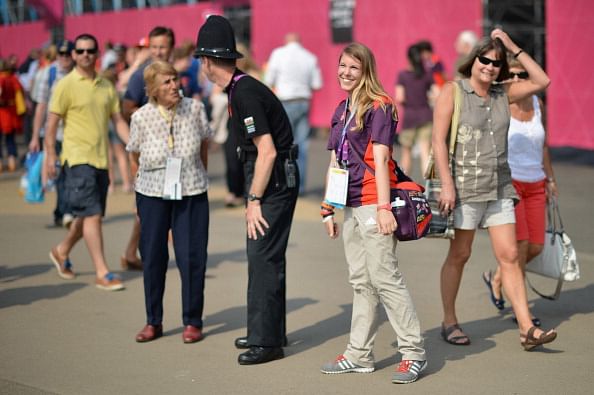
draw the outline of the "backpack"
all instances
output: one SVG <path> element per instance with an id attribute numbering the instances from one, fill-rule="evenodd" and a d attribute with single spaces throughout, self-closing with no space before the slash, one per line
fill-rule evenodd
<path id="1" fill-rule="evenodd" d="M 49 68 L 48 73 L 49 71 L 48 84 L 48 91 L 51 91 L 51 89 L 56 79 L 57 73 L 57 69 L 56 65 L 51 65 Z"/>

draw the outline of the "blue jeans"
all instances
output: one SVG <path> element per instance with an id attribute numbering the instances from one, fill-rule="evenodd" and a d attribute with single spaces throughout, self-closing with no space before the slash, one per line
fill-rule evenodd
<path id="1" fill-rule="evenodd" d="M 310 128 L 309 119 L 310 101 L 305 99 L 304 100 L 282 101 L 283 106 L 289 118 L 293 132 L 294 142 L 299 146 L 299 155 L 297 161 L 300 173 L 300 188 L 299 193 L 302 194 L 305 190 L 305 185 L 307 169 L 307 160 L 309 145 Z"/>

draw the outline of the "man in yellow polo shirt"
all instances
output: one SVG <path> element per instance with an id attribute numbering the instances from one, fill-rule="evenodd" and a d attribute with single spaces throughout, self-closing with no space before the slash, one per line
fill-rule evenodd
<path id="1" fill-rule="evenodd" d="M 111 82 L 98 76 L 94 68 L 98 54 L 98 44 L 96 38 L 88 33 L 77 36 L 72 54 L 76 67 L 66 76 L 57 82 L 50 103 L 45 142 L 46 164 L 50 178 L 55 176 L 56 153 L 55 148 L 56 128 L 61 117 L 64 121 L 64 134 L 62 151 L 60 159 L 65 173 L 65 195 L 75 217 L 65 238 L 49 252 L 50 258 L 56 267 L 59 276 L 65 279 L 71 279 L 75 277 L 69 257 L 70 251 L 80 239 L 84 238 L 96 271 L 96 286 L 101 289 L 110 291 L 123 289 L 124 285 L 119 277 L 109 271 L 103 251 L 102 218 L 105 212 L 106 199 L 109 182 L 108 171 L 108 122 L 111 118 L 120 137 L 127 143 L 129 131 L 127 124 L 121 115 L 118 96 Z"/>

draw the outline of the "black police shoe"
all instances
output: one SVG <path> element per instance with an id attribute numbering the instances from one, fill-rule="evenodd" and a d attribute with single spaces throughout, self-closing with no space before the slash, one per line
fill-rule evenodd
<path id="1" fill-rule="evenodd" d="M 250 348 L 250 347 L 248 343 L 247 336 L 243 337 L 236 338 L 234 344 L 237 349 L 246 349 Z M 288 345 L 288 341 L 286 335 L 283 340 L 282 347 L 286 347 Z"/>
<path id="2" fill-rule="evenodd" d="M 263 363 L 283 358 L 284 354 L 282 347 L 269 347 L 251 346 L 249 350 L 239 355 L 238 360 L 239 365 L 251 365 Z"/>

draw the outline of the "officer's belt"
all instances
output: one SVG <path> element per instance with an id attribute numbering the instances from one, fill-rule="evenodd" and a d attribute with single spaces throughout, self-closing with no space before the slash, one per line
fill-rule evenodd
<path id="1" fill-rule="evenodd" d="M 276 161 L 282 161 L 286 159 L 293 160 L 297 160 L 298 156 L 298 145 L 294 144 L 289 150 L 277 151 Z M 257 149 L 251 149 L 247 150 L 240 147 L 238 147 L 237 152 L 239 160 L 243 163 L 250 161 L 255 161 L 257 158 Z"/>

